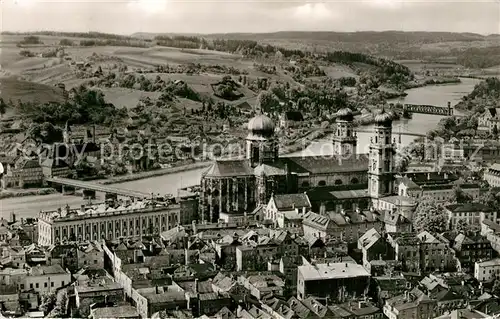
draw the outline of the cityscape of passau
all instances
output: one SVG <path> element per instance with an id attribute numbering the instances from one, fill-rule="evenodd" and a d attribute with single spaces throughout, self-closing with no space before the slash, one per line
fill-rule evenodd
<path id="1" fill-rule="evenodd" d="M 467 33 L 409 32 L 301 33 L 184 35 L 143 33 L 128 36 L 98 33 L 43 32 L 2 32 L 2 68 L 0 72 L 0 318 L 133 318 L 358 319 L 458 319 L 497 318 L 500 314 L 500 72 L 496 69 L 500 36 Z M 427 53 L 415 53 L 413 44 L 421 45 Z"/>

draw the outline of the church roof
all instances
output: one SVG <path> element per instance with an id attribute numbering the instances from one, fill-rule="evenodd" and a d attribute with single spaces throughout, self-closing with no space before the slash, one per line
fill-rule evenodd
<path id="1" fill-rule="evenodd" d="M 243 176 L 254 175 L 254 171 L 246 160 L 218 160 L 206 171 L 205 176 L 224 177 L 222 176 L 228 177 L 235 176 L 233 177 L 239 176 Z"/>
<path id="2" fill-rule="evenodd" d="M 287 173 L 286 167 L 284 162 L 280 161 L 275 162 L 267 164 L 262 164 L 254 168 L 254 174 L 257 176 L 264 175 L 268 176 L 279 175 L 286 175 Z"/>
<path id="3" fill-rule="evenodd" d="M 358 155 L 344 160 L 341 156 L 314 156 L 288 157 L 287 159 L 291 164 L 290 168 L 293 172 L 302 173 L 308 172 L 315 174 L 324 174 L 341 172 L 368 171 L 368 156 L 365 154 L 360 154 Z"/>
<path id="4" fill-rule="evenodd" d="M 358 156 L 347 159 L 343 159 L 339 156 L 318 157 L 314 156 L 306 157 L 283 157 L 274 162 L 261 164 L 254 169 L 250 166 L 248 160 L 218 160 L 206 171 L 205 176 L 222 177 L 251 176 L 251 175 L 260 176 L 262 173 L 267 176 L 278 175 L 287 175 L 287 165 L 292 173 L 298 173 L 325 174 L 347 172 L 366 172 L 368 168 L 368 157 L 365 153 Z"/>

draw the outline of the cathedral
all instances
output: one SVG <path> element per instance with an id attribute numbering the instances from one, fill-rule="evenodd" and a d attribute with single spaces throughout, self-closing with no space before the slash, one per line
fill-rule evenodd
<path id="1" fill-rule="evenodd" d="M 336 117 L 336 127 L 333 139 L 334 155 L 312 156 L 280 157 L 274 122 L 265 115 L 261 114 L 248 121 L 248 134 L 246 138 L 246 158 L 235 160 L 217 160 L 202 176 L 199 208 L 201 221 L 214 222 L 222 218 L 225 222 L 254 218 L 259 221 L 258 211 L 268 203 L 273 194 L 286 194 L 307 193 L 314 211 L 321 212 L 346 209 L 365 209 L 371 207 L 379 209 L 393 209 L 403 203 L 395 188 L 395 168 L 394 161 L 396 144 L 392 137 L 392 116 L 384 110 L 376 116 L 374 134 L 371 140 L 369 154 L 360 154 L 356 153 L 357 139 L 354 127 L 352 110 L 346 108 L 338 111 Z"/>

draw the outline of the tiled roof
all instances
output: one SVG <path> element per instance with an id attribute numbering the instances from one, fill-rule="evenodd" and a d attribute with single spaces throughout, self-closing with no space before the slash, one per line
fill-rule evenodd
<path id="1" fill-rule="evenodd" d="M 274 202 L 278 210 L 288 210 L 296 208 L 311 207 L 309 200 L 307 195 L 303 193 L 298 193 L 296 194 L 278 194 L 273 196 Z"/>
<path id="2" fill-rule="evenodd" d="M 45 266 L 37 266 L 32 268 L 31 271 L 31 275 L 36 276 L 48 275 L 55 274 L 65 274 L 67 273 L 60 265 L 56 264 L 57 265 Z"/>
<path id="3" fill-rule="evenodd" d="M 306 192 L 308 196 L 311 201 L 327 201 L 340 199 L 359 198 L 369 197 L 367 190 L 369 185 L 365 184 L 351 184 L 349 185 L 339 185 L 333 186 L 315 187 L 311 189 Z"/>
<path id="4" fill-rule="evenodd" d="M 20 164 L 20 168 L 22 169 L 39 168 L 40 168 L 40 165 L 38 160 L 25 160 L 24 162 Z"/>
<path id="5" fill-rule="evenodd" d="M 492 211 L 492 208 L 486 205 L 479 203 L 466 203 L 464 204 L 454 204 L 445 206 L 448 210 L 454 213 L 463 212 L 487 212 Z"/>
<path id="6" fill-rule="evenodd" d="M 122 305 L 124 306 L 119 306 L 93 309 L 94 317 L 97 318 L 138 318 L 139 316 L 138 312 L 137 312 L 136 308 L 129 305 Z"/>
<path id="7" fill-rule="evenodd" d="M 51 158 L 47 158 L 42 164 L 43 167 L 58 168 L 60 168 L 69 167 L 69 166 L 65 161 L 61 159 L 57 159 L 55 160 Z"/>
<path id="8" fill-rule="evenodd" d="M 319 214 L 312 212 L 310 212 L 305 214 L 303 222 L 306 225 L 316 227 L 325 230 L 328 228 L 328 225 L 331 220 L 328 218 Z"/>

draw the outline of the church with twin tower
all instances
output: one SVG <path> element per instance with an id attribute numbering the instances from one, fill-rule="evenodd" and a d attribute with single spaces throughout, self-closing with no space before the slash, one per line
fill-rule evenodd
<path id="1" fill-rule="evenodd" d="M 334 153 L 314 156 L 280 156 L 275 124 L 268 116 L 261 114 L 248 121 L 248 134 L 246 138 L 246 158 L 234 160 L 218 160 L 206 171 L 202 175 L 199 208 L 199 217 L 201 221 L 214 222 L 221 220 L 228 222 L 239 222 L 249 219 L 260 220 L 264 217 L 262 211 L 274 194 L 307 194 L 314 210 L 321 212 L 345 210 L 361 210 L 371 208 L 382 210 L 398 210 L 409 219 L 413 205 L 405 198 L 398 196 L 395 187 L 395 164 L 396 144 L 392 137 L 392 115 L 383 109 L 381 113 L 375 116 L 374 132 L 370 142 L 368 155 L 357 153 L 357 137 L 355 129 L 353 112 L 348 107 L 338 111 L 336 115 L 336 126 L 332 140 Z"/>

